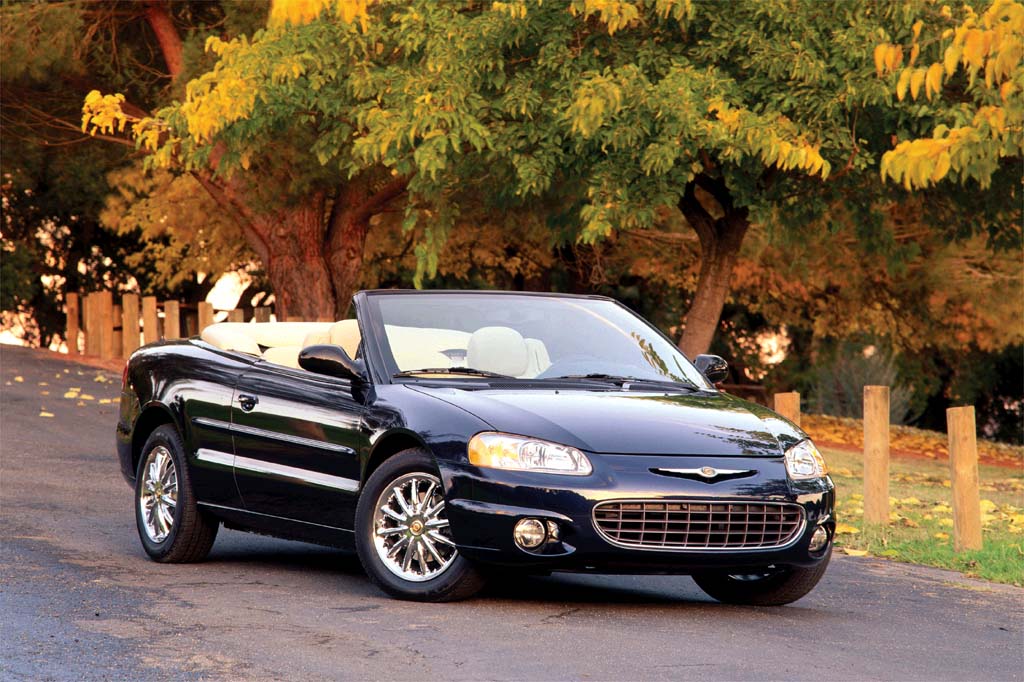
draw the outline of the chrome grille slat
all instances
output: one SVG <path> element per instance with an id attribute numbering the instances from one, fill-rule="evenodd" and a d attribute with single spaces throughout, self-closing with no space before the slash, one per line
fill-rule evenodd
<path id="1" fill-rule="evenodd" d="M 639 549 L 697 550 L 764 549 L 783 547 L 795 541 L 803 530 L 805 523 L 803 508 L 796 504 L 764 502 L 711 502 L 701 501 L 648 502 L 642 501 L 609 501 L 598 504 L 593 510 L 593 522 L 599 533 L 612 544 Z"/>

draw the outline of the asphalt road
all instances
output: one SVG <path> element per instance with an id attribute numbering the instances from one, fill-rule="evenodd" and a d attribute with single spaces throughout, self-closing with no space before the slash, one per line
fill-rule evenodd
<path id="1" fill-rule="evenodd" d="M 120 376 L 10 347 L 1 347 L 0 360 L 0 678 L 6 680 L 89 679 L 133 680 L 212 679 L 525 679 L 538 680 L 781 679 L 1024 680 L 1024 590 L 964 579 L 957 574 L 864 558 L 836 557 L 825 579 L 811 595 L 785 608 L 745 608 L 721 605 L 707 599 L 687 577 L 616 577 L 561 575 L 498 584 L 474 601 L 424 606 L 387 599 L 368 582 L 354 556 L 322 548 L 222 530 L 208 562 L 192 565 L 159 565 L 145 558 L 136 535 L 130 491 L 118 472 L 112 443 Z M 63 396 L 78 387 L 78 397 Z"/>

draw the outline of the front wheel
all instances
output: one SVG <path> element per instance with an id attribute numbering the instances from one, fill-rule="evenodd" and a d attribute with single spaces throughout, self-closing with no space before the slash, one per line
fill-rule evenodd
<path id="1" fill-rule="evenodd" d="M 699 587 L 710 596 L 723 603 L 761 606 L 772 606 L 788 604 L 801 598 L 810 592 L 819 582 L 826 570 L 831 554 L 831 549 L 824 559 L 811 568 L 795 567 L 772 569 L 750 574 L 701 573 L 692 576 Z"/>
<path id="2" fill-rule="evenodd" d="M 451 535 L 442 485 L 431 456 L 421 449 L 408 449 L 389 458 L 369 478 L 359 499 L 356 516 L 356 547 L 362 565 L 373 582 L 393 596 L 404 599 L 429 602 L 454 601 L 470 597 L 482 588 L 484 580 L 479 570 L 459 554 Z"/>

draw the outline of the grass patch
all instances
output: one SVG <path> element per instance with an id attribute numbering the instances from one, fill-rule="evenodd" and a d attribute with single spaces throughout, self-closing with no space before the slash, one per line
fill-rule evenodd
<path id="1" fill-rule="evenodd" d="M 896 560 L 956 570 L 967 575 L 1024 587 L 1024 469 L 980 465 L 979 470 L 983 533 L 983 550 L 954 554 L 950 482 L 948 466 L 945 462 L 895 458 L 890 461 L 890 524 L 883 527 L 865 524 L 863 518 L 863 461 L 861 453 L 822 448 L 837 489 L 837 525 L 836 546 L 852 554 L 864 553 Z"/>

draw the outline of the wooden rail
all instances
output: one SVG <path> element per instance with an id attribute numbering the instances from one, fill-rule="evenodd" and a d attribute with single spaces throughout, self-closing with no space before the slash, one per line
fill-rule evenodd
<path id="1" fill-rule="evenodd" d="M 127 358 L 139 347 L 159 341 L 183 338 L 187 334 L 199 335 L 203 329 L 216 321 L 216 311 L 210 303 L 204 301 L 196 305 L 182 304 L 175 300 L 158 301 L 156 297 L 128 293 L 121 295 L 119 304 L 115 302 L 113 293 L 108 290 L 89 293 L 67 292 L 65 301 L 66 321 L 65 340 L 69 354 L 94 356 L 104 359 Z M 252 320 L 270 321 L 271 307 L 253 308 Z M 227 310 L 227 321 L 246 322 L 246 309 Z"/>

